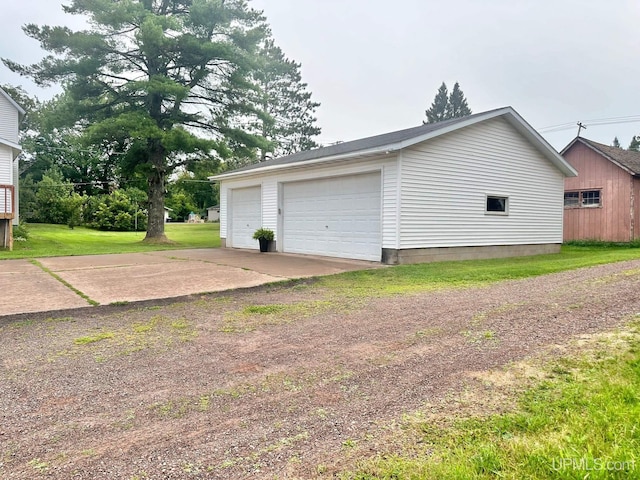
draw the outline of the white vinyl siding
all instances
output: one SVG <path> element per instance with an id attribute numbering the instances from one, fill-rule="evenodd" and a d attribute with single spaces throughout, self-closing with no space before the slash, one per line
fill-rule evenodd
<path id="1" fill-rule="evenodd" d="M 19 165 L 19 161 L 17 158 L 13 163 L 13 174 L 14 196 L 15 196 L 14 203 L 14 207 L 15 209 L 13 222 L 14 226 L 19 224 Z"/>
<path id="2" fill-rule="evenodd" d="M 0 138 L 14 143 L 18 143 L 19 127 L 19 113 L 13 105 L 0 93 Z"/>
<path id="3" fill-rule="evenodd" d="M 262 227 L 270 229 L 277 233 L 278 225 L 278 184 L 275 179 L 272 178 L 262 183 L 262 206 L 263 210 L 262 223 Z"/>
<path id="4" fill-rule="evenodd" d="M 561 172 L 554 166 L 511 126 L 503 119 L 492 119 L 407 149 L 402 153 L 401 178 L 400 249 L 416 248 L 531 244 L 562 243 L 563 192 L 564 178 Z M 486 199 L 488 195 L 508 196 L 508 215 L 486 215 Z"/>
<path id="5" fill-rule="evenodd" d="M 9 185 L 13 184 L 13 155 L 12 150 L 10 147 L 0 144 L 0 184 Z"/>
<path id="6" fill-rule="evenodd" d="M 397 197 L 399 176 L 398 175 L 398 161 L 385 164 L 383 168 L 382 183 L 382 248 L 396 249 L 398 245 L 397 239 L 398 237 L 398 206 Z"/>

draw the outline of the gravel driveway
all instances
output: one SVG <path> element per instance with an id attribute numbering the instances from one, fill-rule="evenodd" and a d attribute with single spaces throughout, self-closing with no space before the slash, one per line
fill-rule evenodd
<path id="1" fill-rule="evenodd" d="M 149 306 L 100 307 L 64 317 L 35 316 L 0 320 L 0 477 L 4 479 L 75 479 L 300 478 L 331 477 L 347 446 L 370 435 L 378 436 L 390 422 L 459 391 L 475 381 L 470 373 L 496 368 L 564 344 L 577 336 L 608 330 L 625 323 L 640 310 L 640 260 L 479 287 L 381 298 L 347 298 L 309 283 L 262 287 L 249 291 L 204 296 L 177 303 Z"/>

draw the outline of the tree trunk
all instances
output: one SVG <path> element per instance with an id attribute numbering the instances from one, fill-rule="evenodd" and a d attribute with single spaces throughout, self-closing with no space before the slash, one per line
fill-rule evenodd
<path id="1" fill-rule="evenodd" d="M 164 150 L 157 140 L 154 145 L 150 147 L 152 171 L 148 175 L 148 223 L 146 236 L 144 242 L 169 242 L 164 232 L 165 223 L 164 218 L 165 177 L 165 165 Z"/>

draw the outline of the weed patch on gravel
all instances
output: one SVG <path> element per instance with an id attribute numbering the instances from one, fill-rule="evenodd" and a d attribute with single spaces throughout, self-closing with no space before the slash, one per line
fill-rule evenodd
<path id="1" fill-rule="evenodd" d="M 192 340 L 198 335 L 195 325 L 186 318 L 173 318 L 162 315 L 156 315 L 144 322 L 137 322 L 117 328 L 108 330 L 101 328 L 96 332 L 73 338 L 73 346 L 55 352 L 48 357 L 48 361 L 54 361 L 59 358 L 87 354 L 93 355 L 96 361 L 103 362 L 113 357 L 132 354 L 138 351 L 152 349 L 165 349 L 175 344 Z"/>
<path id="2" fill-rule="evenodd" d="M 326 300 L 316 300 L 312 301 L 305 301 L 289 304 L 280 304 L 250 305 L 236 311 L 227 312 L 224 316 L 223 323 L 219 331 L 226 333 L 245 333 L 254 331 L 262 326 L 273 325 L 279 325 L 293 322 L 302 319 L 325 313 L 335 308 L 336 303 Z"/>

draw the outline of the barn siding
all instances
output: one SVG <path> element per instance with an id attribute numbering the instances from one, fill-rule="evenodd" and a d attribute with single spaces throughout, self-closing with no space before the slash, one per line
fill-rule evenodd
<path id="1" fill-rule="evenodd" d="M 564 240 L 589 239 L 607 241 L 627 242 L 633 239 L 632 218 L 637 218 L 637 212 L 632 215 L 632 206 L 631 201 L 633 190 L 633 180 L 630 174 L 607 159 L 597 152 L 581 143 L 575 143 L 564 155 L 565 159 L 578 171 L 578 177 L 565 178 L 565 191 L 601 189 L 601 207 L 595 208 L 566 208 L 564 222 Z"/>
<path id="2" fill-rule="evenodd" d="M 220 195 L 220 238 L 227 238 L 228 210 L 226 200 L 230 189 L 261 185 L 263 193 L 262 221 L 264 227 L 272 229 L 277 239 L 279 234 L 278 199 L 279 185 L 283 183 L 363 173 L 377 170 L 382 172 L 382 203 L 381 207 L 382 225 L 382 243 L 384 248 L 395 248 L 397 220 L 395 206 L 395 197 L 397 185 L 397 162 L 395 157 L 385 157 L 377 160 L 362 160 L 346 161 L 315 166 L 295 167 L 289 170 L 280 170 L 276 172 L 259 174 L 239 180 L 229 179 L 221 180 Z"/>
<path id="3" fill-rule="evenodd" d="M 640 179 L 632 178 L 632 185 L 633 196 L 631 200 L 633 207 L 632 213 L 634 221 L 633 230 L 633 236 L 632 240 L 640 239 Z"/>
<path id="4" fill-rule="evenodd" d="M 400 171 L 401 204 L 399 249 L 447 247 L 562 243 L 563 188 L 564 175 L 503 119 L 493 119 L 438 138 L 406 150 L 403 154 Z M 486 194 L 504 195 L 509 197 L 509 215 L 486 215 L 485 210 Z"/>

